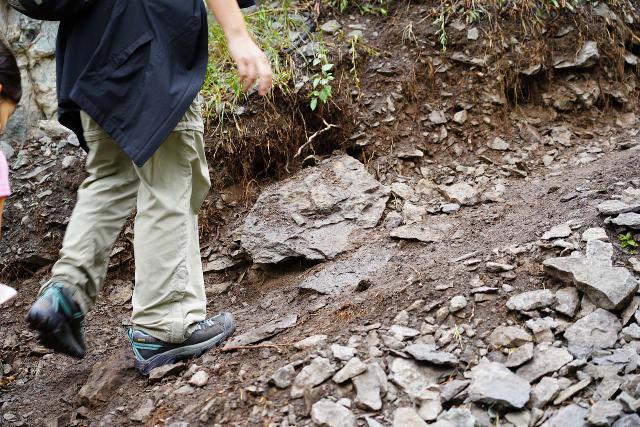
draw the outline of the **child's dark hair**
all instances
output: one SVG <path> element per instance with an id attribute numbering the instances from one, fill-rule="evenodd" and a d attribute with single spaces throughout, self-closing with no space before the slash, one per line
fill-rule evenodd
<path id="1" fill-rule="evenodd" d="M 22 94 L 20 71 L 17 64 L 15 57 L 9 48 L 0 40 L 0 83 L 2 86 L 2 92 L 0 93 L 0 97 L 5 97 L 10 99 L 17 103 L 20 101 Z"/>

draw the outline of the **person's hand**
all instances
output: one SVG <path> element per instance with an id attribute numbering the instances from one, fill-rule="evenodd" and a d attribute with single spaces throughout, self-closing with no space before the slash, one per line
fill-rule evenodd
<path id="1" fill-rule="evenodd" d="M 242 88 L 246 93 L 258 80 L 258 93 L 263 96 L 267 94 L 272 85 L 273 74 L 271 66 L 264 52 L 260 49 L 249 35 L 242 35 L 240 36 L 232 37 L 228 39 L 228 48 L 232 58 L 236 62 Z"/>
<path id="2" fill-rule="evenodd" d="M 4 133 L 8 121 L 11 116 L 15 111 L 17 104 L 13 100 L 6 98 L 0 97 L 0 134 Z"/>

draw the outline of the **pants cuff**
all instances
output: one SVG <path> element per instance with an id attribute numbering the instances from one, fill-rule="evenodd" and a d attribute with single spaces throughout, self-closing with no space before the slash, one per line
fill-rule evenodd
<path id="1" fill-rule="evenodd" d="M 94 304 L 94 303 L 86 294 L 80 287 L 71 284 L 63 279 L 53 277 L 46 283 L 40 288 L 39 297 L 46 290 L 56 284 L 61 286 L 68 291 L 71 297 L 79 306 L 84 316 L 90 311 Z"/>

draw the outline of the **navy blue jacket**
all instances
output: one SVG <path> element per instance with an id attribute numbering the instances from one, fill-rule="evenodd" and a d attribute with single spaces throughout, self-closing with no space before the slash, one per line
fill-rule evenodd
<path id="1" fill-rule="evenodd" d="M 78 111 L 84 110 L 109 134 L 138 166 L 143 165 L 174 129 L 196 96 L 204 81 L 208 54 L 207 44 L 208 34 L 206 9 L 203 0 L 100 0 L 82 14 L 61 22 L 57 42 L 57 81 L 60 122 L 74 131 L 85 148 Z"/>

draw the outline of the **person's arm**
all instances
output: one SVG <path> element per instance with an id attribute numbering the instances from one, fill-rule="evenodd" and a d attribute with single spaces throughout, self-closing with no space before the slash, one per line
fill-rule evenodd
<path id="1" fill-rule="evenodd" d="M 229 51 L 237 66 L 241 85 L 246 92 L 259 80 L 258 92 L 262 95 L 266 95 L 272 84 L 272 71 L 271 66 L 265 54 L 256 44 L 248 32 L 241 12 L 236 0 L 208 0 L 208 4 L 217 21 L 221 25 L 226 37 Z"/>

